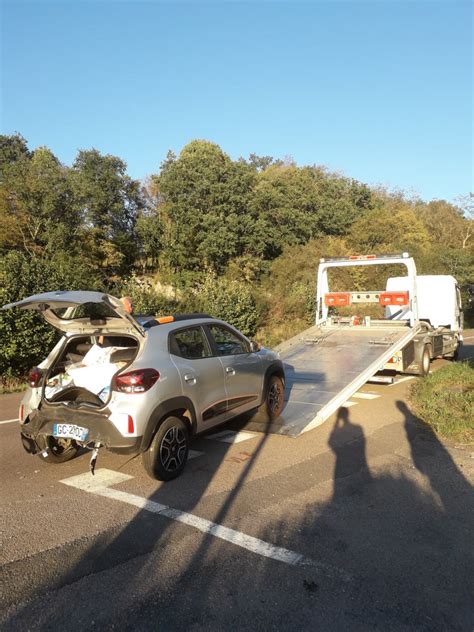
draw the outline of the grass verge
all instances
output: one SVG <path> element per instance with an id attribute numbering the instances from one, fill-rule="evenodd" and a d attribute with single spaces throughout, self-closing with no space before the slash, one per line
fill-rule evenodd
<path id="1" fill-rule="evenodd" d="M 0 376 L 0 394 L 4 394 L 18 392 L 25 390 L 27 386 L 25 378 L 19 378 L 8 376 Z"/>
<path id="2" fill-rule="evenodd" d="M 456 441 L 460 443 L 474 443 L 474 358 L 466 361 L 453 363 L 442 368 L 416 383 L 411 389 L 410 398 L 414 411 L 423 421 L 431 426 L 439 435 Z"/>

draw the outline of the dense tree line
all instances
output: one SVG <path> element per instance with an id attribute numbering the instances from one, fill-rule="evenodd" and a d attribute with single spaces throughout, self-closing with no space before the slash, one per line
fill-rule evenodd
<path id="1" fill-rule="evenodd" d="M 139 311 L 148 312 L 200 308 L 226 318 L 251 335 L 258 331 L 272 341 L 289 333 L 283 325 L 291 318 L 293 330 L 309 320 L 314 302 L 314 272 L 320 255 L 408 250 L 415 255 L 420 272 L 450 273 L 463 284 L 473 278 L 472 199 L 466 196 L 457 206 L 441 200 L 428 203 L 371 187 L 320 166 L 306 166 L 253 154 L 247 159 L 232 160 L 218 145 L 207 141 L 193 140 L 177 155 L 169 152 L 159 171 L 142 183 L 127 176 L 125 161 L 93 149 L 79 151 L 71 167 L 63 165 L 47 147 L 30 150 L 20 134 L 0 137 L 0 304 L 42 291 L 64 288 L 100 289 L 117 294 L 127 292 L 133 296 Z M 23 373 L 52 341 L 52 335 L 33 314 L 5 312 L 0 314 L 0 374 Z"/>

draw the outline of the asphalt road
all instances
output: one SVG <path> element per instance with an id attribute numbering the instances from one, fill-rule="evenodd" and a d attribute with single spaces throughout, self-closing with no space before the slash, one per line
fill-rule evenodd
<path id="1" fill-rule="evenodd" d="M 350 404 L 322 426 L 295 439 L 255 433 L 202 437 L 193 442 L 193 457 L 180 479 L 164 484 L 148 479 L 139 460 L 101 453 L 94 487 L 88 471 L 88 453 L 62 465 L 48 465 L 22 451 L 16 423 L 0 424 L 1 463 L 2 609 L 1 630 L 298 630 L 472 630 L 474 626 L 473 581 L 474 456 L 469 448 L 443 444 L 411 414 L 407 392 L 414 381 L 403 379 L 393 386 L 367 384 Z M 16 418 L 19 395 L 0 397 L 0 420 Z M 464 355 L 474 355 L 474 333 L 468 331 Z M 434 371 L 445 362 L 434 361 Z"/>

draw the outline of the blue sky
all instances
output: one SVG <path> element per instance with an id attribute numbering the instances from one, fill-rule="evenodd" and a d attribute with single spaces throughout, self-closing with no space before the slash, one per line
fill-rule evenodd
<path id="1" fill-rule="evenodd" d="M 472 3 L 459 0 L 267 2 L 142 2 L 112 1 L 2 2 L 2 60 L 1 133 L 21 132 L 32 148 L 46 144 L 65 164 L 71 164 L 79 148 L 93 148 L 123 157 L 133 178 L 157 172 L 169 148 L 177 152 L 193 138 L 213 140 L 234 159 L 254 153 L 282 158 L 290 155 L 299 164 L 322 164 L 372 185 L 378 183 L 420 194 L 424 199 L 443 198 L 451 200 L 472 190 Z"/>

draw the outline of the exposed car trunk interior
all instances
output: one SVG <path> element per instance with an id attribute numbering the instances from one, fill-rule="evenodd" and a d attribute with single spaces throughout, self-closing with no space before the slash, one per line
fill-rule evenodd
<path id="1" fill-rule="evenodd" d="M 85 336 L 72 338 L 61 351 L 55 361 L 47 372 L 44 391 L 44 397 L 49 402 L 73 402 L 90 406 L 103 407 L 110 398 L 111 385 L 114 375 L 132 362 L 138 351 L 138 341 L 130 336 L 105 335 L 98 337 Z"/>

